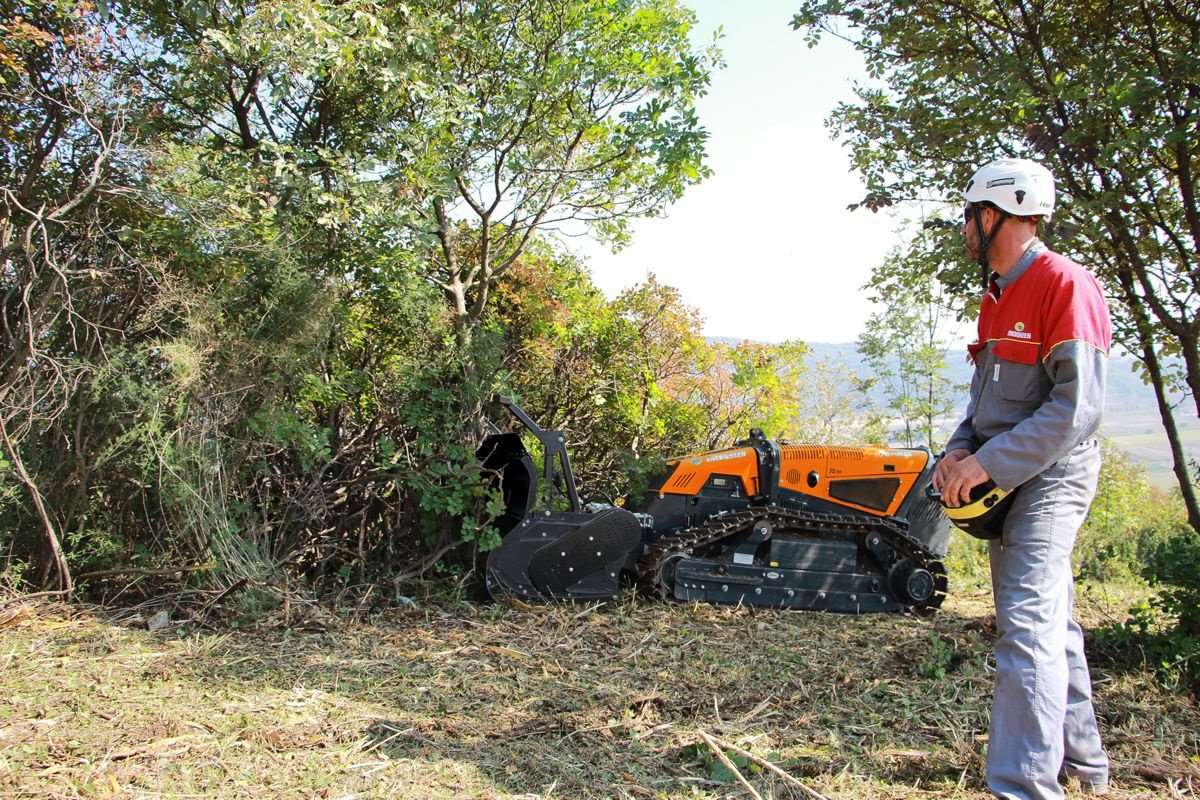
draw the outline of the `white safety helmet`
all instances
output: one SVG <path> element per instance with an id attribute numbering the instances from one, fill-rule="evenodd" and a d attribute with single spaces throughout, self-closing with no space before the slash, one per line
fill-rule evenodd
<path id="1" fill-rule="evenodd" d="M 969 181 L 963 193 L 964 199 L 970 203 L 988 202 L 1013 216 L 1024 217 L 1041 215 L 1048 221 L 1053 213 L 1055 205 L 1055 188 L 1053 175 L 1042 164 L 1026 159 L 1005 159 L 996 160 L 980 168 Z"/>

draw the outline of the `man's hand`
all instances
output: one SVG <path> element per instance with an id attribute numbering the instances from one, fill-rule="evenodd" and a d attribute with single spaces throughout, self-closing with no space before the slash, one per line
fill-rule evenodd
<path id="1" fill-rule="evenodd" d="M 949 507 L 958 507 L 969 502 L 971 489 L 988 481 L 990 476 L 974 456 L 962 448 L 946 453 L 935 469 L 932 481 L 934 489 L 941 492 L 943 501 Z"/>
<path id="2" fill-rule="evenodd" d="M 933 488 L 937 491 L 942 492 L 946 480 L 953 466 L 958 462 L 971 455 L 970 451 L 965 449 L 954 449 L 956 450 L 946 452 L 936 466 L 932 479 Z"/>

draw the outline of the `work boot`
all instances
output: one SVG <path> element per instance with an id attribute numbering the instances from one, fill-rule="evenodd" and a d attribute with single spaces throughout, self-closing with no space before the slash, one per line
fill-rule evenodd
<path id="1" fill-rule="evenodd" d="M 1109 792 L 1109 784 L 1107 781 L 1095 782 L 1090 782 L 1078 781 L 1079 793 L 1084 796 L 1106 796 Z"/>
<path id="2" fill-rule="evenodd" d="M 1106 778 L 1096 782 L 1082 780 L 1076 775 L 1060 775 L 1060 779 L 1063 783 L 1068 795 L 1078 794 L 1084 796 L 1104 796 L 1109 794 L 1109 783 Z"/>

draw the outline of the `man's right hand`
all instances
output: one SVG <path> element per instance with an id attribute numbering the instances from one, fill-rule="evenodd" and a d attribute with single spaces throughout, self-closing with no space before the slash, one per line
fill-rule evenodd
<path id="1" fill-rule="evenodd" d="M 968 504 L 971 499 L 971 491 L 976 487 L 987 482 L 991 477 L 978 461 L 977 457 L 962 449 L 958 449 L 948 454 L 939 463 L 932 481 L 934 488 L 941 493 L 942 503 L 948 507 L 955 508 Z"/>
<path id="2" fill-rule="evenodd" d="M 970 455 L 970 451 L 965 449 L 960 448 L 945 453 L 936 466 L 932 478 L 932 484 L 935 491 L 942 492 L 945 483 L 953 466 Z"/>

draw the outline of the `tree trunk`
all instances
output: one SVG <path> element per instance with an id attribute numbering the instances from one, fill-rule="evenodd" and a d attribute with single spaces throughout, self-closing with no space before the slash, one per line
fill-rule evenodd
<path id="1" fill-rule="evenodd" d="M 1189 525 L 1200 535 L 1200 508 L 1179 433 L 1167 395 L 1160 363 L 1151 342 L 1144 342 L 1142 350 L 1143 359 L 1151 378 L 1161 419 L 1166 432 L 1172 456 L 1174 472 L 1185 504 Z"/>
<path id="2" fill-rule="evenodd" d="M 1156 351 L 1153 332 L 1156 328 L 1180 332 L 1180 326 L 1157 312 L 1162 303 L 1149 303 L 1138 294 L 1137 287 L 1150 288 L 1146 282 L 1138 279 L 1145 272 L 1139 263 L 1140 257 L 1125 231 L 1121 228 L 1119 215 L 1110 215 L 1106 220 L 1118 246 L 1113 250 L 1116 262 L 1115 277 L 1123 295 L 1120 299 L 1133 319 L 1137 342 L 1154 389 L 1159 412 L 1172 454 L 1173 469 L 1187 512 L 1188 524 L 1200 535 L 1200 507 L 1174 416 L 1174 411 L 1167 395 L 1166 378 Z M 1190 382 L 1194 376 L 1188 374 L 1188 384 L 1195 394 L 1196 387 Z M 1195 362 L 1195 352 L 1190 354 L 1190 362 Z M 1126 246 L 1123 253 L 1120 247 L 1122 243 Z M 1186 349 L 1189 343 L 1181 342 Z M 1185 366 L 1189 360 L 1185 354 Z"/>
<path id="3" fill-rule="evenodd" d="M 51 567 L 56 571 L 59 589 L 69 594 L 73 589 L 73 580 L 54 524 L 47 510 L 40 491 L 37 485 L 28 474 L 18 451 L 9 436 L 6 426 L 0 423 L 0 437 L 22 484 L 26 487 L 42 524 L 45 537 L 46 550 L 50 557 L 41 570 L 43 585 L 48 580 Z"/>

